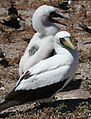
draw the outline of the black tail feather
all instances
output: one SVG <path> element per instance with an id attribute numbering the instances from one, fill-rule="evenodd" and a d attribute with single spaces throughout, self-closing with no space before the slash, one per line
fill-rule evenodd
<path id="1" fill-rule="evenodd" d="M 6 109 L 10 107 L 16 106 L 22 104 L 21 102 L 15 101 L 5 101 L 1 103 L 0 104 L 0 112 L 1 112 Z"/>

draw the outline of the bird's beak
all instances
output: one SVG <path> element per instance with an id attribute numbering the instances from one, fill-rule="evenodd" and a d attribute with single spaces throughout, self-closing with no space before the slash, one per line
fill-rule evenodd
<path id="1" fill-rule="evenodd" d="M 53 18 L 58 18 L 56 17 L 67 19 L 67 18 L 55 12 L 50 13 L 50 16 L 48 18 L 49 23 L 50 22 L 57 23 L 67 26 L 66 24 L 60 22 L 56 19 Z"/>
<path id="2" fill-rule="evenodd" d="M 74 50 L 75 49 L 72 43 L 71 42 L 69 37 L 67 38 L 65 38 L 64 43 L 64 45 L 69 47 Z"/>
<path id="3" fill-rule="evenodd" d="M 21 18 L 22 21 L 26 21 L 25 20 Z"/>
<path id="4" fill-rule="evenodd" d="M 53 16 L 55 18 L 60 17 L 58 18 L 69 19 L 55 12 L 51 12 L 50 15 L 51 19 Z"/>
<path id="5" fill-rule="evenodd" d="M 20 20 L 25 21 L 22 17 L 19 17 Z"/>
<path id="6" fill-rule="evenodd" d="M 49 21 L 53 23 L 56 23 L 61 24 L 65 26 L 69 26 L 68 25 L 57 20 L 52 18 L 49 18 Z"/>

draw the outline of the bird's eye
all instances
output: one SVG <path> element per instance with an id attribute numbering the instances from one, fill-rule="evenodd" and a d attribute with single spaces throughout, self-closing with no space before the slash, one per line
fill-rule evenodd
<path id="1" fill-rule="evenodd" d="M 66 38 L 69 38 L 71 41 L 71 39 L 70 35 L 69 37 Z"/>
<path id="2" fill-rule="evenodd" d="M 64 38 L 60 38 L 60 43 L 63 43 Z"/>
<path id="3" fill-rule="evenodd" d="M 64 45 L 63 40 L 64 42 L 64 38 L 60 38 L 60 42 L 63 46 Z"/>

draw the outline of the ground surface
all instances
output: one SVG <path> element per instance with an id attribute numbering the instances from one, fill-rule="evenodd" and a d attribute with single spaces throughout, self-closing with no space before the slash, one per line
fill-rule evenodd
<path id="1" fill-rule="evenodd" d="M 90 112 L 91 104 L 91 34 L 89 34 L 80 30 L 76 30 L 79 29 L 78 23 L 82 22 L 80 21 L 85 21 L 83 22 L 87 24 L 85 25 L 91 26 L 91 1 L 89 0 L 75 0 L 73 3 L 72 7 L 69 11 L 69 13 L 62 13 L 65 11 L 59 10 L 60 13 L 69 18 L 69 20 L 61 21 L 62 22 L 67 24 L 67 27 L 61 26 L 60 25 L 61 30 L 66 30 L 70 32 L 71 32 L 73 38 L 73 42 L 75 46 L 77 46 L 79 53 L 79 64 L 78 69 L 73 81 L 65 88 L 63 92 L 58 93 L 56 96 L 58 99 L 54 102 L 48 105 L 42 106 L 41 105 L 37 106 L 37 107 L 32 104 L 32 105 L 29 104 L 12 108 L 11 108 L 0 114 L 0 118 L 13 119 L 91 119 L 91 110 Z M 6 59 L 8 62 L 9 67 L 5 67 L 2 65 L 0 65 L 0 100 L 1 102 L 3 98 L 4 100 L 4 97 L 14 86 L 19 77 L 18 71 L 18 67 L 19 61 L 24 52 L 25 49 L 27 45 L 27 40 L 31 39 L 31 38 L 34 33 L 34 32 L 31 26 L 31 19 L 34 12 L 37 7 L 43 4 L 56 4 L 58 0 L 49 0 L 51 1 L 45 0 L 15 0 L 16 6 L 16 7 L 19 11 L 19 14 L 26 20 L 25 25 L 25 26 L 17 31 L 13 29 L 0 25 L 0 48 L 1 48 L 5 51 L 6 55 Z M 10 0 L 3 0 L 0 4 L 0 20 L 1 22 L 3 18 L 7 18 L 7 10 L 10 4 Z"/>

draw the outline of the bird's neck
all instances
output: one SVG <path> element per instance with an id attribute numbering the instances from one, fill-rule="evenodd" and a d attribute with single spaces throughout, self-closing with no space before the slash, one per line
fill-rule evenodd
<path id="1" fill-rule="evenodd" d="M 75 54 L 76 50 L 75 48 L 74 50 L 68 47 L 62 46 L 56 43 L 54 43 L 54 47 L 57 54 L 60 54 L 66 57 L 67 55 L 67 58 L 73 58 Z"/>

